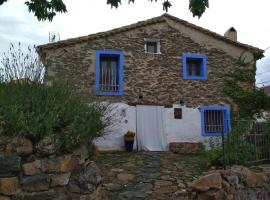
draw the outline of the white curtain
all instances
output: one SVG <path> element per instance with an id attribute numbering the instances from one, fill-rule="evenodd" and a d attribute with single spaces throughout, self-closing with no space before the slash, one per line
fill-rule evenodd
<path id="1" fill-rule="evenodd" d="M 138 146 L 139 150 L 150 151 L 166 151 L 166 144 L 167 146 L 166 138 L 164 130 L 164 119 L 163 121 L 164 113 L 164 107 L 162 106 L 136 106 L 137 110 L 136 109 L 137 132 L 137 136 Z"/>

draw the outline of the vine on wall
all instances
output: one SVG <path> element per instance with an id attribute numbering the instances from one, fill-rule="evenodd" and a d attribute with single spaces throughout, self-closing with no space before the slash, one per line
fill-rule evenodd
<path id="1" fill-rule="evenodd" d="M 250 119 L 254 117 L 254 115 L 261 113 L 261 111 L 266 110 L 270 111 L 270 98 L 263 91 L 258 89 L 255 85 L 256 63 L 257 60 L 262 58 L 264 54 L 254 53 L 254 58 L 252 62 L 246 62 L 246 57 L 243 56 L 243 54 L 239 57 L 237 61 L 236 60 L 237 69 L 230 73 L 226 74 L 224 90 L 225 94 L 231 98 L 233 102 L 237 105 L 238 109 L 233 111 L 233 119 Z M 250 65 L 254 66 L 250 69 L 245 69 Z M 254 87 L 249 87 L 252 86 Z"/>

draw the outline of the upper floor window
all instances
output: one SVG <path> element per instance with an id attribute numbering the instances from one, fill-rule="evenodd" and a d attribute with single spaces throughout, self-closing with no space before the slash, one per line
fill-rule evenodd
<path id="1" fill-rule="evenodd" d="M 160 40 L 158 39 L 145 39 L 145 52 L 148 53 L 159 54 L 160 52 Z"/>
<path id="2" fill-rule="evenodd" d="M 229 132 L 230 128 L 230 111 L 228 107 L 220 106 L 201 106 L 200 109 L 201 113 L 202 125 L 202 135 L 205 136 L 218 136 L 222 135 L 222 132 L 225 135 Z"/>
<path id="3" fill-rule="evenodd" d="M 96 78 L 95 82 L 96 94 L 99 95 L 110 95 L 119 96 L 123 94 L 123 53 L 119 51 L 96 51 Z"/>
<path id="4" fill-rule="evenodd" d="M 196 54 L 183 54 L 182 58 L 183 74 L 183 79 L 188 80 L 206 80 L 207 78 L 206 55 Z"/>

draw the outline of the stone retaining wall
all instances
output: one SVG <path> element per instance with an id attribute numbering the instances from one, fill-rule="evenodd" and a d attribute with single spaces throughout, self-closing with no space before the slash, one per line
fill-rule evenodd
<path id="1" fill-rule="evenodd" d="M 36 144 L 33 144 L 30 140 L 23 138 L 11 138 L 0 136 L 0 200 L 8 200 L 12 199 L 21 200 L 56 200 L 77 199 L 94 200 L 102 199 L 99 189 L 101 181 L 100 171 L 94 162 L 90 161 L 89 157 L 91 152 L 87 144 L 76 149 L 72 152 L 60 153 L 59 148 L 60 147 L 59 142 L 56 136 L 46 137 Z"/>
<path id="2" fill-rule="evenodd" d="M 203 200 L 239 200 L 237 199 L 246 200 L 265 200 L 270 199 L 270 165 L 266 166 L 262 166 L 251 169 L 245 167 L 239 166 L 235 166 L 229 169 L 225 170 L 218 170 L 210 171 L 205 173 L 199 178 L 192 183 L 191 187 L 193 191 L 193 195 L 194 199 Z"/>

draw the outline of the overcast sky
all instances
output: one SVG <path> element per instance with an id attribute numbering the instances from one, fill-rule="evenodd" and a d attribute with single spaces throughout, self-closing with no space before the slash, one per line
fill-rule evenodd
<path id="1" fill-rule="evenodd" d="M 53 22 L 39 22 L 32 14 L 28 12 L 28 8 L 23 4 L 24 0 L 10 0 L 0 7 L 0 54 L 7 50 L 10 42 L 21 42 L 25 44 L 43 44 L 48 42 L 49 32 L 59 33 L 61 39 L 86 35 L 126 25 L 158 16 L 164 13 L 162 9 L 161 0 L 156 3 L 152 3 L 147 0 L 136 0 L 134 4 L 128 5 L 127 0 L 122 0 L 123 4 L 117 9 L 113 9 L 106 4 L 107 0 L 64 0 L 67 7 L 68 13 L 64 14 L 59 14 L 54 18 Z M 264 49 L 270 47 L 270 27 L 269 23 L 270 17 L 270 0 L 209 0 L 211 6 L 200 19 L 192 17 L 188 9 L 188 4 L 189 0 L 171 0 L 173 7 L 170 8 L 168 13 L 175 16 L 218 33 L 223 34 L 229 27 L 234 26 L 238 32 L 238 41 L 245 43 Z M 270 81 L 270 50 L 265 53 L 266 57 L 258 62 L 257 78 L 257 83 Z M 264 84 L 269 86 L 270 82 Z"/>

